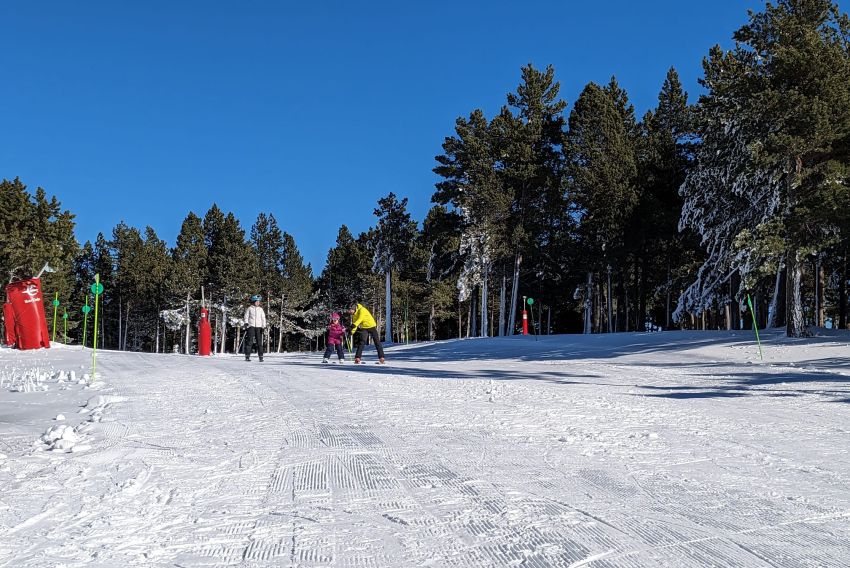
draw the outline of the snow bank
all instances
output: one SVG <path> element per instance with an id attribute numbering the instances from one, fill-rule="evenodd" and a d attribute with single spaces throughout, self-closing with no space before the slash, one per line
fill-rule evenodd
<path id="1" fill-rule="evenodd" d="M 75 371 L 57 370 L 51 367 L 43 367 L 39 366 L 23 367 L 8 366 L 0 371 L 0 389 L 5 389 L 11 392 L 30 392 L 47 391 L 50 387 L 50 383 L 54 383 L 61 388 L 66 384 L 79 382 Z"/>

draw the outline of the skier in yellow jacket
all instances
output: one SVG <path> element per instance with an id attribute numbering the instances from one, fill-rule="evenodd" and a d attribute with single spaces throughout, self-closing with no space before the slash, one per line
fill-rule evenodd
<path id="1" fill-rule="evenodd" d="M 358 302 L 353 302 L 349 310 L 352 320 L 352 335 L 358 334 L 356 343 L 357 347 L 354 362 L 357 364 L 361 363 L 361 359 L 363 348 L 366 343 L 368 338 L 371 337 L 377 349 L 380 364 L 385 364 L 384 353 L 377 327 L 376 321 L 370 312 Z"/>

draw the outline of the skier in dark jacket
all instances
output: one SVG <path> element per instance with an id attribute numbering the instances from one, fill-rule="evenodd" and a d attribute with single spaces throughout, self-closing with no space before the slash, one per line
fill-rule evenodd
<path id="1" fill-rule="evenodd" d="M 331 317 L 331 322 L 328 328 L 327 346 L 323 358 L 322 363 L 327 363 L 335 348 L 340 363 L 345 363 L 345 358 L 342 343 L 346 333 L 346 328 L 340 324 L 340 315 L 334 312 Z"/>

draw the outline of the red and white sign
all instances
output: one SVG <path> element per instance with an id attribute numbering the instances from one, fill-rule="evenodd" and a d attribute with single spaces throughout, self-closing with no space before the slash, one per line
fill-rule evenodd
<path id="1" fill-rule="evenodd" d="M 6 287 L 8 302 L 12 308 L 14 323 L 14 331 L 17 347 L 22 350 L 44 348 L 50 348 L 49 334 L 40 285 L 40 279 L 34 278 L 10 283 Z"/>

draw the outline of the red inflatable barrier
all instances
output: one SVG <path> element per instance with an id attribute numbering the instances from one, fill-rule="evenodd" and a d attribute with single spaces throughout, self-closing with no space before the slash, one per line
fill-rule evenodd
<path id="1" fill-rule="evenodd" d="M 18 348 L 24 350 L 50 347 L 49 334 L 44 308 L 40 285 L 40 279 L 34 278 L 11 283 L 6 286 L 6 294 L 14 312 L 15 332 Z"/>
<path id="2" fill-rule="evenodd" d="M 3 306 L 4 322 L 5 333 L 4 334 L 4 341 L 7 346 L 12 346 L 16 344 L 15 321 L 14 311 L 11 303 L 5 302 Z"/>
<path id="3" fill-rule="evenodd" d="M 201 308 L 200 315 L 198 341 L 198 354 L 202 356 L 209 356 L 211 353 L 211 326 L 209 320 L 209 311 L 205 308 Z"/>

